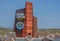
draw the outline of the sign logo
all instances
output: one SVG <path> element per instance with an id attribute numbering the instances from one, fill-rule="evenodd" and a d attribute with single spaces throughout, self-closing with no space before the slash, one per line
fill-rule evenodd
<path id="1" fill-rule="evenodd" d="M 23 29 L 24 25 L 24 23 L 22 22 L 18 22 L 16 25 L 17 29 Z"/>

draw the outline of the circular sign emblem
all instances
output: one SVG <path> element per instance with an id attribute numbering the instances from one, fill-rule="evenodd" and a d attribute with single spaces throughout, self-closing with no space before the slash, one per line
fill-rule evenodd
<path id="1" fill-rule="evenodd" d="M 19 29 L 23 29 L 24 25 L 24 23 L 23 22 L 19 22 L 16 24 L 18 30 Z"/>

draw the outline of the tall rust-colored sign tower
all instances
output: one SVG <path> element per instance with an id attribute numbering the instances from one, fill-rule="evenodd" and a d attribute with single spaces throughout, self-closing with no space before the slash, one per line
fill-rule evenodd
<path id="1" fill-rule="evenodd" d="M 15 20 L 14 29 L 15 34 L 16 32 L 16 37 L 25 37 L 29 35 L 33 37 L 37 37 L 36 33 L 37 31 L 37 21 L 36 17 L 33 16 L 33 9 L 32 2 L 28 2 L 27 0 L 25 7 L 26 8 L 16 10 Z"/>

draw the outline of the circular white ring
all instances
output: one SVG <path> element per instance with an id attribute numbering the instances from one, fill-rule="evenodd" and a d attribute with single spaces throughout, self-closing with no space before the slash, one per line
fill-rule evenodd
<path id="1" fill-rule="evenodd" d="M 24 25 L 24 23 L 22 22 L 17 22 L 16 26 L 18 30 L 19 29 L 23 29 Z"/>

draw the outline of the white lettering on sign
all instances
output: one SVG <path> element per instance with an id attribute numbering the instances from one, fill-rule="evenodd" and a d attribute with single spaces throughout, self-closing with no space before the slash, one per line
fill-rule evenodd
<path id="1" fill-rule="evenodd" d="M 24 13 L 17 13 L 16 16 L 16 18 L 25 18 L 25 17 Z"/>

